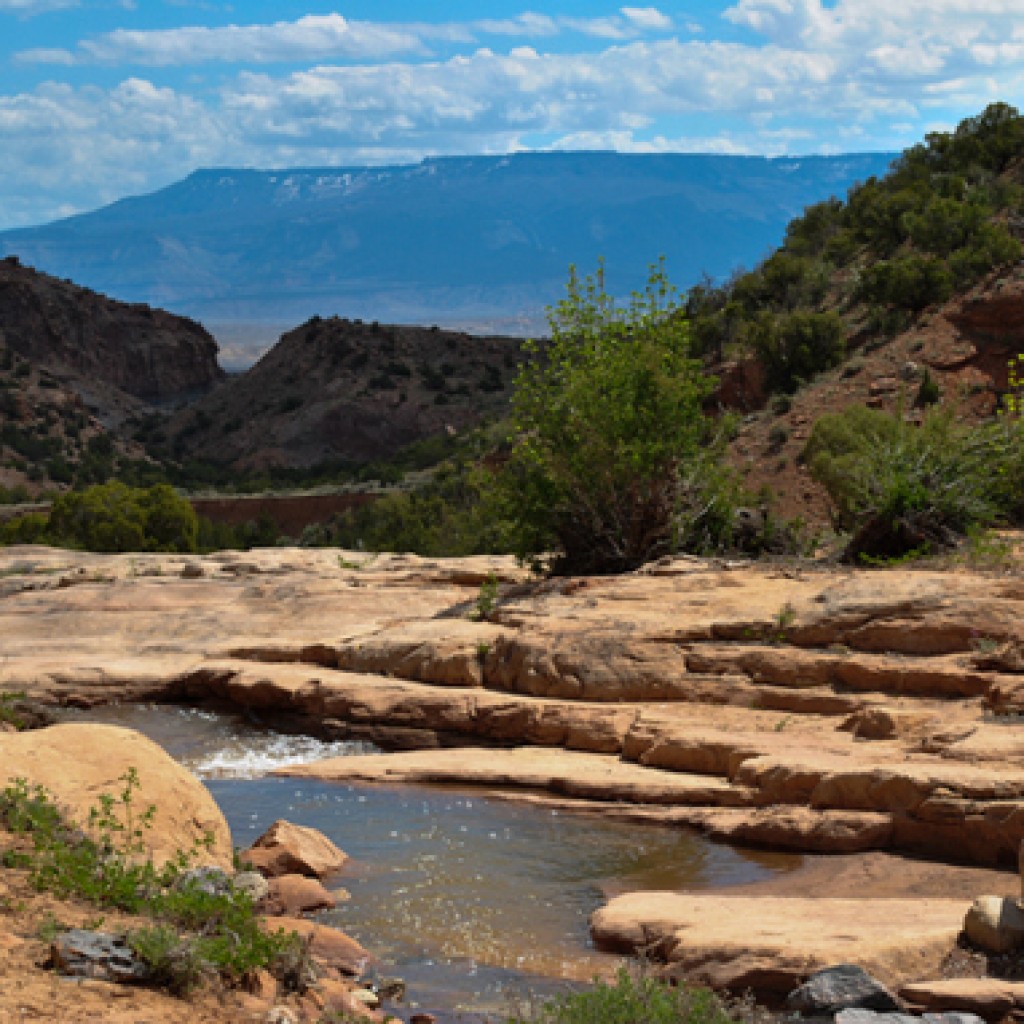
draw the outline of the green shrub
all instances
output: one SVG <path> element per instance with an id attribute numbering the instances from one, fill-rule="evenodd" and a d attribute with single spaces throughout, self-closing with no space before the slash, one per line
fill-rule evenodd
<path id="1" fill-rule="evenodd" d="M 930 256 L 908 255 L 888 260 L 881 260 L 866 268 L 862 273 L 857 291 L 857 297 L 870 303 L 879 303 L 917 312 L 934 303 L 944 301 L 952 294 L 953 277 L 945 261 Z"/>
<path id="2" fill-rule="evenodd" d="M 102 552 L 149 551 L 171 551 L 188 552 L 197 550 L 198 520 L 190 504 L 167 484 L 159 484 L 144 490 L 130 487 L 116 480 L 81 491 L 68 492 L 56 498 L 51 508 L 46 530 L 50 542 Z"/>
<path id="3" fill-rule="evenodd" d="M 732 1024 L 732 1019 L 719 999 L 708 989 L 670 986 L 649 976 L 634 977 L 625 967 L 620 969 L 614 982 L 596 981 L 592 988 L 581 992 L 564 994 L 548 1001 L 538 1008 L 521 1011 L 508 1019 L 507 1024 Z"/>
<path id="4" fill-rule="evenodd" d="M 843 412 L 822 417 L 816 422 L 803 455 L 813 477 L 825 487 L 834 505 L 837 525 L 854 533 L 843 555 L 849 560 L 892 559 L 952 546 L 970 527 L 992 521 L 1000 510 L 993 486 L 993 451 L 986 432 L 958 426 L 947 412 L 930 410 L 920 426 L 905 422 L 903 418 L 857 405 Z"/>
<path id="5" fill-rule="evenodd" d="M 581 279 L 571 271 L 567 297 L 550 313 L 552 340 L 543 346 L 528 341 L 524 348 L 526 360 L 516 381 L 513 402 L 513 451 L 501 477 L 517 555 L 535 561 L 554 551 L 551 567 L 563 572 L 584 573 L 626 571 L 674 549 L 690 525 L 692 493 L 703 491 L 702 473 L 713 428 L 701 407 L 714 385 L 690 354 L 689 334 L 680 304 L 660 265 L 653 268 L 644 292 L 634 294 L 626 306 L 618 306 L 604 290 L 603 273 Z"/>
<path id="6" fill-rule="evenodd" d="M 761 314 L 754 322 L 748 335 L 748 340 L 766 368 L 768 384 L 774 390 L 790 392 L 819 373 L 839 364 L 845 356 L 845 327 L 841 317 L 835 312 L 816 313 L 805 311 L 798 311 L 784 315 Z"/>

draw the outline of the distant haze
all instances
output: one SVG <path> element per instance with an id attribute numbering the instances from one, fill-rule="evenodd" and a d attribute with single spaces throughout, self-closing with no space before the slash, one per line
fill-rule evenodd
<path id="1" fill-rule="evenodd" d="M 262 171 L 221 169 L 198 171 L 166 189 L 44 226 L 0 233 L 0 252 L 18 254 L 24 263 L 128 301 L 145 302 L 202 319 L 220 339 L 225 366 L 244 367 L 285 328 L 316 314 L 446 326 L 480 333 L 535 334 L 544 326 L 544 308 L 562 297 L 570 263 L 589 273 L 605 258 L 610 290 L 620 295 L 642 284 L 649 264 L 664 254 L 672 281 L 685 289 L 706 273 L 718 278 L 754 264 L 782 240 L 786 223 L 810 204 L 845 192 L 856 182 L 884 173 L 893 154 L 773 158 L 697 155 L 631 155 L 591 152 L 433 159 L 404 167 Z"/>

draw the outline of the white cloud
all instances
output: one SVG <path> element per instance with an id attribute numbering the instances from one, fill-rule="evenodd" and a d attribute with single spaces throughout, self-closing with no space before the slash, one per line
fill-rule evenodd
<path id="1" fill-rule="evenodd" d="M 472 44 L 489 35 L 536 38 L 575 33 L 597 38 L 624 41 L 671 29 L 673 21 L 655 8 L 624 7 L 620 15 L 589 18 L 556 17 L 530 12 L 503 19 L 482 19 L 461 23 L 384 23 L 350 20 L 337 13 L 304 16 L 295 21 L 218 27 L 192 26 L 155 30 L 118 30 L 80 42 L 74 54 L 67 50 L 31 49 L 16 55 L 20 63 L 134 64 L 155 67 L 211 62 L 256 64 L 341 59 L 371 61 L 403 56 L 428 56 L 431 43 Z M 56 4 L 69 0 L 48 0 Z"/>
<path id="2" fill-rule="evenodd" d="M 79 0 L 0 0 L 0 12 L 10 12 L 32 16 L 45 12 L 79 6 Z"/>
<path id="3" fill-rule="evenodd" d="M 292 22 L 244 26 L 232 25 L 216 28 L 198 26 L 161 30 L 117 30 L 99 38 L 82 42 L 78 48 L 83 59 L 104 63 L 133 63 L 154 66 L 189 64 L 207 61 L 236 62 L 300 61 L 321 59 L 328 56 L 358 59 L 372 59 L 422 52 L 423 45 L 419 37 L 412 32 L 366 22 L 352 22 L 337 13 L 321 16 L 309 15 Z"/>
<path id="4" fill-rule="evenodd" d="M 660 32 L 671 31 L 673 27 L 672 19 L 654 7 L 639 8 L 635 7 L 621 7 L 621 13 L 626 19 L 644 31 Z"/>

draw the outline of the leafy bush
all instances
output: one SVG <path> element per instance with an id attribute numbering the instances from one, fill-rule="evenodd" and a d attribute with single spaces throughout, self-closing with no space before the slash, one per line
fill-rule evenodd
<path id="1" fill-rule="evenodd" d="M 905 422 L 903 418 L 857 405 L 840 413 L 824 416 L 816 422 L 803 455 L 813 477 L 825 487 L 835 507 L 837 525 L 854 533 L 843 555 L 849 560 L 894 559 L 951 546 L 972 526 L 993 521 L 1000 508 L 993 486 L 993 452 L 987 432 L 958 426 L 947 412 L 931 409 L 920 426 Z"/>
<path id="2" fill-rule="evenodd" d="M 634 977 L 625 967 L 620 969 L 614 982 L 596 981 L 591 989 L 555 997 L 536 1009 L 522 1011 L 509 1018 L 507 1024 L 732 1024 L 732 1019 L 719 999 L 708 989 L 684 987 L 672 987 L 649 976 Z"/>
<path id="3" fill-rule="evenodd" d="M 388 494 L 371 503 L 342 514 L 321 539 L 345 548 L 375 551 L 408 551 L 432 557 L 508 552 L 510 548 L 502 510 L 495 504 L 492 474 L 482 467 L 456 462 L 443 464 L 432 480 L 415 490 Z"/>
<path id="4" fill-rule="evenodd" d="M 915 311 L 920 310 L 933 303 L 943 301 L 951 296 L 953 285 L 953 277 L 944 260 L 915 254 L 877 262 L 866 268 L 861 276 L 857 292 L 858 298 L 870 303 L 879 303 Z"/>
<path id="5" fill-rule="evenodd" d="M 845 355 L 845 327 L 840 316 L 834 312 L 817 313 L 800 311 L 780 316 L 765 313 L 755 321 L 748 336 L 750 342 L 766 368 L 768 383 L 773 390 L 791 392 L 815 375 L 840 363 Z"/>
<path id="6" fill-rule="evenodd" d="M 118 480 L 80 491 L 72 491 L 55 497 L 48 517 L 33 514 L 13 520 L 0 527 L 0 542 L 5 544 L 24 543 L 48 543 L 102 552 L 146 551 L 191 552 L 197 550 L 199 524 L 191 504 L 166 484 L 158 484 L 146 489 L 132 488 Z"/>
<path id="7" fill-rule="evenodd" d="M 653 267 L 645 289 L 621 307 L 604 291 L 603 273 L 581 279 L 571 271 L 567 296 L 550 314 L 552 340 L 543 346 L 530 342 L 524 346 L 526 361 L 516 381 L 513 402 L 513 451 L 501 477 L 517 555 L 535 560 L 554 550 L 553 569 L 564 572 L 584 573 L 625 571 L 672 550 L 702 507 L 707 447 L 714 432 L 701 407 L 713 385 L 690 354 L 689 335 L 682 308 L 660 265 Z"/>

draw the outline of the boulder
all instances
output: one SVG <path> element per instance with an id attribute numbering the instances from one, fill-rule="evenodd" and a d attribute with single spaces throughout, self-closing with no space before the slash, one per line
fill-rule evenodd
<path id="1" fill-rule="evenodd" d="M 785 1002 L 786 1009 L 809 1015 L 832 1014 L 846 1008 L 859 1008 L 884 1011 L 900 1011 L 904 1007 L 888 989 L 859 966 L 845 964 L 824 969 L 813 974 L 806 982 L 790 993 Z"/>
<path id="2" fill-rule="evenodd" d="M 73 929 L 57 937 L 51 945 L 51 961 L 56 970 L 65 975 L 117 982 L 136 982 L 144 979 L 148 973 L 147 966 L 128 945 L 124 937 L 107 933 L 77 929 Z"/>
<path id="3" fill-rule="evenodd" d="M 1006 897 L 987 895 L 977 898 L 966 914 L 963 929 L 969 941 L 975 946 L 987 952 L 1003 953 L 1024 947 L 1024 913 L 1017 900 Z"/>
<path id="4" fill-rule="evenodd" d="M 268 891 L 259 904 L 260 910 L 269 915 L 297 916 L 323 909 L 333 909 L 337 904 L 337 899 L 316 879 L 301 875 L 290 874 L 272 878 L 268 881 Z"/>
<path id="5" fill-rule="evenodd" d="M 264 918 L 264 927 L 270 932 L 280 929 L 289 932 L 294 931 L 309 944 L 310 955 L 321 965 L 332 968 L 349 977 L 359 977 L 371 959 L 369 952 L 357 941 L 339 930 L 301 918 L 283 917 Z"/>
<path id="6" fill-rule="evenodd" d="M 243 859 L 252 864 L 254 868 L 267 877 L 277 877 L 290 874 L 297 874 L 320 878 L 340 870 L 347 859 L 347 855 L 319 831 L 279 819 L 270 826 L 243 855 Z"/>
<path id="7" fill-rule="evenodd" d="M 144 829 L 140 842 L 158 866 L 174 859 L 180 851 L 200 850 L 202 863 L 230 870 L 232 862 L 231 835 L 223 815 L 206 788 L 189 771 L 177 763 L 154 742 L 132 730 L 114 726 L 76 723 L 56 725 L 24 733 L 0 734 L 0 786 L 20 777 L 47 790 L 72 821 L 83 824 L 104 793 L 117 797 L 125 789 L 124 776 L 133 768 L 140 784 L 130 797 L 136 820 L 150 806 L 156 808 L 151 827 Z"/>

